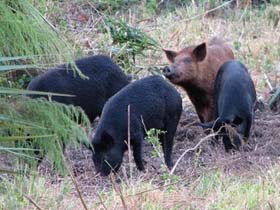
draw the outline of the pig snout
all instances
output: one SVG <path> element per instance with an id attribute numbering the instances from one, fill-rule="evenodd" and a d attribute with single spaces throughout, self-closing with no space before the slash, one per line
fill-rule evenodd
<path id="1" fill-rule="evenodd" d="M 166 75 L 170 74 L 171 72 L 171 70 L 169 66 L 165 66 L 162 70 L 163 74 Z"/>
<path id="2" fill-rule="evenodd" d="M 171 66 L 167 66 L 162 69 L 163 75 L 167 78 L 172 81 L 174 81 L 174 80 L 179 78 L 179 76 L 174 68 L 170 67 Z"/>

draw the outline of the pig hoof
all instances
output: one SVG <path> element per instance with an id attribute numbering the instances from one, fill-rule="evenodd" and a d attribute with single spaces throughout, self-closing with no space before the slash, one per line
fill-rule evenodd
<path id="1" fill-rule="evenodd" d="M 145 169 L 143 165 L 139 166 L 137 166 L 137 169 L 140 171 L 145 171 Z"/>

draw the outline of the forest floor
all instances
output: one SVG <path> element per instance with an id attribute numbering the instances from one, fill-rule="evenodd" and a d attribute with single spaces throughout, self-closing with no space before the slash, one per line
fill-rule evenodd
<path id="1" fill-rule="evenodd" d="M 221 142 L 213 146 L 201 128 L 193 125 L 198 119 L 194 109 L 184 91 L 179 90 L 183 98 L 184 110 L 175 137 L 172 157 L 174 164 L 186 150 L 191 150 L 182 157 L 172 176 L 166 168 L 161 158 L 152 154 L 154 150 L 153 146 L 148 142 L 144 142 L 143 156 L 145 164 L 145 172 L 138 171 L 132 158 L 131 165 L 127 153 L 125 153 L 122 165 L 116 178 L 112 177 L 101 177 L 97 175 L 91 157 L 91 152 L 83 147 L 78 149 L 66 148 L 66 156 L 81 194 L 77 193 L 77 188 L 67 182 L 73 183 L 69 177 L 61 177 L 53 171 L 46 160 L 39 167 L 40 174 L 44 177 L 43 187 L 45 192 L 38 193 L 36 201 L 47 209 L 77 209 L 83 207 L 79 199 L 84 198 L 90 209 L 275 209 L 280 208 L 280 199 L 279 195 L 280 177 L 278 172 L 280 160 L 280 112 L 272 112 L 268 107 L 267 103 L 269 96 L 270 86 L 275 87 L 279 82 L 279 59 L 277 55 L 280 35 L 280 27 L 274 28 L 270 23 L 268 9 L 261 13 L 243 10 L 231 17 L 227 10 L 220 11 L 217 17 L 206 17 L 199 8 L 176 9 L 171 13 L 153 15 L 148 18 L 143 17 L 138 21 L 139 8 L 131 9 L 115 15 L 124 18 L 128 23 L 136 25 L 150 36 L 155 37 L 162 47 L 179 49 L 183 46 L 201 42 L 217 35 L 226 38 L 233 48 L 236 57 L 244 62 L 249 68 L 257 89 L 258 97 L 265 103 L 265 110 L 257 110 L 249 141 L 245 146 L 243 150 L 226 153 Z M 101 33 L 98 25 L 102 24 L 102 16 L 96 15 L 96 8 L 88 1 L 72 1 L 63 1 L 56 3 L 50 1 L 48 8 L 54 8 L 46 13 L 47 18 L 75 45 L 86 54 L 104 53 L 109 54 L 113 44 L 108 34 Z M 145 55 L 136 58 L 136 65 L 146 69 L 152 66 L 161 66 L 167 64 L 167 60 L 161 51 L 147 51 Z M 0 162 L 2 164 L 8 161 L 3 157 Z M 34 208 L 31 203 L 26 209 Z M 53 197 L 52 202 L 46 201 Z M 146 72 L 140 76 L 150 74 Z"/>
<path id="2" fill-rule="evenodd" d="M 237 174 L 243 176 L 250 176 L 255 173 L 260 174 L 264 173 L 275 165 L 280 164 L 280 114 L 275 114 L 268 110 L 261 112 L 257 112 L 254 123 L 252 127 L 249 143 L 244 145 L 244 149 L 240 151 L 225 152 L 224 146 L 220 141 L 214 145 L 210 143 L 211 138 L 205 138 L 207 136 L 200 127 L 191 125 L 199 119 L 191 106 L 182 113 L 175 137 L 173 153 L 173 162 L 175 163 L 182 154 L 187 150 L 192 149 L 199 145 L 196 149 L 190 151 L 183 156 L 173 174 L 180 176 L 181 180 L 196 178 L 203 172 L 219 169 L 226 174 L 231 175 Z M 96 173 L 92 159 L 92 153 L 84 146 L 79 149 L 67 149 L 67 155 L 72 166 L 74 174 L 79 185 L 82 193 L 87 196 L 96 196 L 96 193 L 111 187 L 111 179 L 107 177 L 102 177 Z M 145 164 L 145 172 L 141 172 L 137 170 L 134 162 L 132 159 L 132 166 L 129 164 L 128 152 L 125 153 L 122 165 L 117 176 L 120 180 L 128 181 L 130 176 L 137 180 L 153 180 L 154 183 L 159 184 L 163 182 L 162 174 L 166 174 L 167 170 L 161 167 L 164 165 L 163 160 L 159 157 L 152 155 L 153 147 L 152 143 L 144 142 L 143 156 Z M 48 176 L 51 169 L 47 164 L 39 166 L 42 173 Z M 132 174 L 129 172 L 132 167 Z M 201 141 L 204 137 L 205 141 Z"/>
<path id="3" fill-rule="evenodd" d="M 249 142 L 245 151 L 226 153 L 221 143 L 215 146 L 211 145 L 209 140 L 202 142 L 198 148 L 187 153 L 178 164 L 174 173 L 182 178 L 197 176 L 203 171 L 221 169 L 224 173 L 248 175 L 257 172 L 263 173 L 275 164 L 279 163 L 280 157 L 280 114 L 269 110 L 266 102 L 269 98 L 269 89 L 264 83 L 268 81 L 263 79 L 264 75 L 262 68 L 265 64 L 257 59 L 263 58 L 263 52 L 273 53 L 266 49 L 274 42 L 280 41 L 274 39 L 273 33 L 278 34 L 279 30 L 272 27 L 270 21 L 265 19 L 269 13 L 260 15 L 260 21 L 252 19 L 258 14 L 245 14 L 246 10 L 240 13 L 241 17 L 235 14 L 239 18 L 231 20 L 228 9 L 216 11 L 213 16 L 199 16 L 198 20 L 193 19 L 192 11 L 186 11 L 191 14 L 191 19 L 182 14 L 183 10 L 176 10 L 171 14 L 151 16 L 141 21 L 137 21 L 139 10 L 132 7 L 126 12 L 120 12 L 118 15 L 132 24 L 138 23 L 140 28 L 153 37 L 158 39 L 162 46 L 179 49 L 187 43 L 196 43 L 200 40 L 208 40 L 214 35 L 223 36 L 234 46 L 237 38 L 243 47 L 234 49 L 236 57 L 244 61 L 249 66 L 259 96 L 265 104 L 265 110 L 261 111 L 257 110 Z M 65 3 L 60 4 L 66 15 L 64 19 L 67 23 L 68 29 L 68 36 L 87 53 L 96 53 L 96 49 L 107 52 L 111 46 L 110 39 L 99 32 L 98 24 L 102 24 L 102 16 L 96 16 L 94 4 L 83 3 L 78 8 L 76 3 Z M 184 99 L 184 108 L 174 141 L 173 162 L 175 163 L 185 150 L 195 147 L 206 136 L 202 129 L 191 124 L 199 119 L 185 92 L 180 90 L 181 95 Z M 91 153 L 85 149 L 75 151 L 68 149 L 68 154 L 73 165 L 74 172 L 83 193 L 89 195 L 96 193 L 105 186 L 110 186 L 111 181 L 95 175 L 95 170 L 91 158 Z M 156 182 L 162 182 L 161 174 L 165 169 L 161 168 L 163 163 L 160 157 L 152 157 L 153 146 L 149 143 L 145 142 L 144 152 L 143 156 L 146 163 L 146 173 L 137 171 L 133 161 L 133 171 L 132 176 L 147 180 L 151 179 Z M 149 53 L 144 57 L 140 56 L 136 61 L 136 66 L 145 63 L 149 66 L 166 64 L 166 60 L 162 52 Z M 124 179 L 128 179 L 130 175 L 130 167 L 127 153 L 126 153 L 118 176 Z M 265 71 L 273 85 L 277 85 L 279 78 L 279 68 L 277 61 L 271 71 Z M 263 28 L 259 32 L 256 22 Z M 50 14 L 49 18 L 58 18 Z M 235 26 L 241 30 L 234 31 Z M 107 43 L 103 44 L 105 39 Z"/>

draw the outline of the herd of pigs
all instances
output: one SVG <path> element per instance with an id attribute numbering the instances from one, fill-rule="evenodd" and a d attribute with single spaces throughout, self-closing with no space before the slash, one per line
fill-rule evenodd
<path id="1" fill-rule="evenodd" d="M 42 74 L 33 79 L 28 87 L 29 90 L 42 91 L 74 95 L 75 97 L 52 96 L 52 99 L 61 103 L 79 106 L 83 109 L 92 123 L 99 115 L 100 117 L 94 136 L 91 140 L 92 146 L 92 158 L 97 171 L 103 176 L 109 175 L 112 171 L 117 172 L 122 162 L 124 152 L 128 149 L 128 137 L 132 146 L 133 156 L 138 170 L 144 170 L 142 158 L 142 149 L 147 130 L 153 128 L 162 130 L 159 139 L 162 146 L 165 162 L 168 168 L 172 167 L 172 154 L 173 140 L 182 111 L 182 99 L 176 88 L 160 75 L 150 76 L 134 81 L 122 71 L 120 67 L 112 61 L 108 56 L 98 55 L 76 60 L 76 65 L 88 79 L 82 79 L 69 70 L 71 66 L 67 64 L 61 65 Z M 234 54 L 228 45 L 218 38 L 213 38 L 210 42 L 186 47 L 179 51 L 164 50 L 167 58 L 170 62 L 170 66 L 166 66 L 162 70 L 164 76 L 172 83 L 181 87 L 185 90 L 196 110 L 200 121 L 197 125 L 203 127 L 206 133 L 212 128 L 216 134 L 215 139 L 222 138 L 226 152 L 234 149 L 238 150 L 244 141 L 248 140 L 254 115 L 254 108 L 256 100 L 256 93 L 254 85 L 246 67 L 240 62 L 234 59 Z M 29 95 L 33 98 L 42 97 L 42 95 Z M 230 132 L 229 125 L 235 132 Z"/>

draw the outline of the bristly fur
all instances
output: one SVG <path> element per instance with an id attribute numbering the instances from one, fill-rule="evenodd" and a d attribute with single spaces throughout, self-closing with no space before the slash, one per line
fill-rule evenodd
<path id="1" fill-rule="evenodd" d="M 178 52 L 167 50 L 165 50 L 166 55 L 169 60 L 171 64 L 169 68 L 171 72 L 165 75 L 171 82 L 184 88 L 193 104 L 197 112 L 201 122 L 208 122 L 214 120 L 214 84 L 215 80 L 218 70 L 222 64 L 226 61 L 234 59 L 233 53 L 229 46 L 222 40 L 215 37 L 210 41 L 208 45 L 204 43 L 196 46 L 190 46 L 183 49 Z"/>

